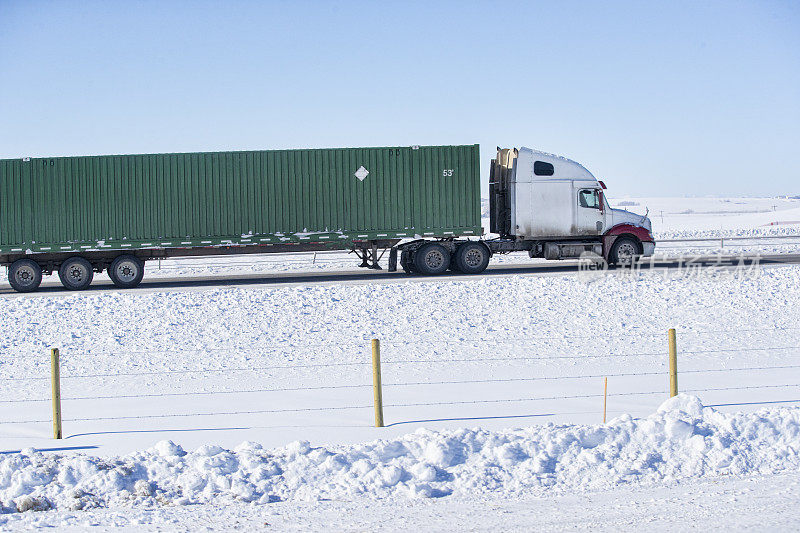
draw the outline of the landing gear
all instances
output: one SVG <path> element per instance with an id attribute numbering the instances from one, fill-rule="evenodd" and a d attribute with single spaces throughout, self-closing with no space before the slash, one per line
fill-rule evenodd
<path id="1" fill-rule="evenodd" d="M 373 245 L 369 248 L 364 247 L 359 249 L 357 248 L 354 250 L 357 256 L 362 259 L 362 263 L 358 266 L 361 268 L 368 268 L 378 270 L 382 270 L 382 268 L 379 264 L 379 262 L 385 252 L 385 250 L 379 254 L 377 244 L 371 244 Z"/>

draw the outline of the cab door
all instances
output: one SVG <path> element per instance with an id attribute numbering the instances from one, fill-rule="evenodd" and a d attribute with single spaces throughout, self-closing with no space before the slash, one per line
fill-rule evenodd
<path id="1" fill-rule="evenodd" d="M 601 235 L 605 229 L 604 224 L 604 214 L 602 193 L 600 188 L 590 187 L 577 187 L 575 201 L 577 202 L 576 211 L 576 218 L 575 235 Z"/>

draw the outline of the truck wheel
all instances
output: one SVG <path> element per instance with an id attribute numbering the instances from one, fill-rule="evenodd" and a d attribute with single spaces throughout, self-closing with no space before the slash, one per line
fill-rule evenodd
<path id="1" fill-rule="evenodd" d="M 459 246 L 455 255 L 455 261 L 460 271 L 466 274 L 477 274 L 482 272 L 487 268 L 489 261 L 489 253 L 487 249 L 484 245 L 476 243 L 466 243 Z"/>
<path id="2" fill-rule="evenodd" d="M 115 258 L 108 270 L 108 274 L 114 285 L 120 288 L 133 288 L 139 285 L 144 275 L 144 263 L 138 258 L 132 255 L 122 255 Z"/>
<path id="3" fill-rule="evenodd" d="M 89 287 L 93 278 L 93 268 L 90 262 L 84 258 L 76 256 L 69 258 L 62 263 L 58 271 L 59 277 L 63 286 L 69 290 L 83 290 Z"/>
<path id="4" fill-rule="evenodd" d="M 18 292 L 29 292 L 34 291 L 39 287 L 42 280 L 42 269 L 37 263 L 29 259 L 19 259 L 10 265 L 8 273 L 9 283 L 14 290 Z"/>
<path id="5" fill-rule="evenodd" d="M 450 253 L 442 245 L 435 243 L 428 243 L 419 248 L 414 254 L 413 262 L 416 271 L 422 274 L 430 275 L 443 273 L 448 269 L 450 262 Z"/>
<path id="6" fill-rule="evenodd" d="M 626 265 L 631 264 L 640 253 L 640 248 L 638 243 L 635 239 L 628 237 L 623 237 L 616 239 L 610 251 L 609 257 L 610 263 Z"/>

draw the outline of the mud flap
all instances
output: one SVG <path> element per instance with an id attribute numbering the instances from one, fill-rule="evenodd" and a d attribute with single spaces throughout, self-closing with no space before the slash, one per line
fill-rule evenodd
<path id="1" fill-rule="evenodd" d="M 610 251 L 613 244 L 617 237 L 617 235 L 605 235 L 602 239 L 603 248 L 602 251 L 602 255 L 605 261 L 608 262 L 609 258 Z"/>

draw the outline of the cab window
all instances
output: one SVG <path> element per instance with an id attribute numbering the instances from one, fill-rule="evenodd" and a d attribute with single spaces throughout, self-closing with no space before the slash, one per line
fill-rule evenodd
<path id="1" fill-rule="evenodd" d="M 600 204 L 599 191 L 595 189 L 581 189 L 578 194 L 578 199 L 580 207 L 589 208 L 600 209 Z"/>
<path id="2" fill-rule="evenodd" d="M 542 161 L 534 161 L 534 174 L 538 176 L 554 176 L 554 165 L 550 163 Z"/>

